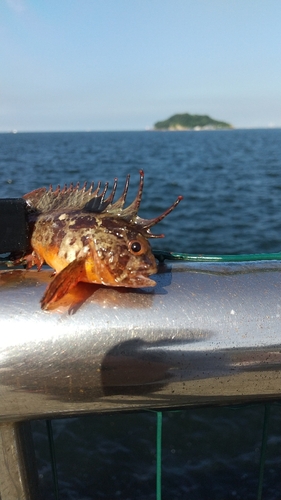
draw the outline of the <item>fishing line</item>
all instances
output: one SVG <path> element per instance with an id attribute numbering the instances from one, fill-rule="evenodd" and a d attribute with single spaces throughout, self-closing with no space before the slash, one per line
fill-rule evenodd
<path id="1" fill-rule="evenodd" d="M 224 255 L 216 255 L 194 254 L 183 253 L 163 251 L 157 251 L 157 250 L 153 252 L 155 257 L 161 262 L 165 260 L 179 261 L 194 262 L 211 262 L 215 263 L 224 262 L 231 262 L 268 261 L 281 260 L 281 252 L 275 253 L 246 254 Z"/>

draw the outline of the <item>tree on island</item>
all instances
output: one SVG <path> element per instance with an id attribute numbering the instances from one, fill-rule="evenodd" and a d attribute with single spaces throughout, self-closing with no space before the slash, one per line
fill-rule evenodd
<path id="1" fill-rule="evenodd" d="M 233 128 L 231 124 L 222 121 L 218 121 L 213 119 L 207 115 L 193 115 L 186 113 L 182 114 L 176 114 L 167 119 L 167 120 L 156 122 L 154 126 L 154 130 L 188 130 L 193 129 L 197 130 L 218 129 L 229 129 Z"/>

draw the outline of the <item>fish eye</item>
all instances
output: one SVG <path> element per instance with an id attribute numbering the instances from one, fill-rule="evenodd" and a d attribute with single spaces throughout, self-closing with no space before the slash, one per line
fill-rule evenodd
<path id="1" fill-rule="evenodd" d="M 141 255 L 145 250 L 142 245 L 138 240 L 133 240 L 129 242 L 129 250 L 133 253 L 137 255 Z"/>

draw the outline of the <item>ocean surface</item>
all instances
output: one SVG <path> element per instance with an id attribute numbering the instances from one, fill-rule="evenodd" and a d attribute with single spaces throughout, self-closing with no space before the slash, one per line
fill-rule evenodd
<path id="1" fill-rule="evenodd" d="M 184 199 L 174 211 L 153 230 L 156 234 L 165 233 L 165 239 L 153 240 L 154 247 L 191 253 L 237 253 L 276 252 L 281 250 L 280 226 L 281 221 L 281 129 L 257 130 L 205 131 L 197 132 L 117 132 L 0 134 L 0 197 L 18 197 L 38 187 L 89 181 L 109 181 L 111 186 L 115 177 L 119 178 L 119 189 L 117 194 L 121 194 L 127 173 L 132 174 L 128 202 L 136 195 L 140 168 L 145 171 L 145 184 L 140 216 L 151 218 L 158 215 L 174 202 L 178 195 L 183 195 Z"/>
<path id="2" fill-rule="evenodd" d="M 169 207 L 180 194 L 184 198 L 174 212 L 153 229 L 154 234 L 165 233 L 165 238 L 152 240 L 153 248 L 187 253 L 226 254 L 272 252 L 281 252 L 281 129 L 206 131 L 196 132 L 108 132 L 0 134 L 0 197 L 18 197 L 38 187 L 74 183 L 109 181 L 111 187 L 115 176 L 119 179 L 117 196 L 121 194 L 127 174 L 131 175 L 128 203 L 136 196 L 140 169 L 145 171 L 145 184 L 140 216 L 150 218 L 157 216 Z M 164 412 L 163 420 L 162 481 L 162 500 L 204 500 L 257 499 L 259 465 L 264 409 L 263 404 L 237 408 L 209 408 Z M 60 499 L 65 500 L 155 500 L 156 415 L 151 411 L 138 414 L 98 415 L 53 421 L 53 427 L 57 456 Z M 281 405 L 275 404 L 271 410 L 264 482 L 263 500 L 281 500 Z M 45 422 L 37 421 L 32 423 L 40 476 L 40 484 L 43 500 L 55 500 Z"/>

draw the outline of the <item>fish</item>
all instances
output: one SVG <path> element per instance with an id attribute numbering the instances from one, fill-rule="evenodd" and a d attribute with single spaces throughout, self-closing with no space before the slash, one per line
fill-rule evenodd
<path id="1" fill-rule="evenodd" d="M 118 179 L 115 178 L 111 192 L 107 195 L 109 183 L 105 182 L 103 190 L 99 181 L 96 188 L 93 182 L 89 188 L 86 182 L 81 189 L 79 183 L 55 188 L 39 188 L 23 196 L 27 206 L 29 234 L 29 250 L 19 259 L 15 259 L 15 263 L 23 262 L 28 270 L 35 265 L 39 271 L 44 263 L 54 269 L 54 275 L 41 300 L 41 309 L 47 310 L 63 297 L 80 282 L 93 283 L 113 287 L 123 287 L 138 288 L 155 286 L 156 282 L 149 277 L 157 272 L 157 265 L 148 238 L 161 238 L 164 234 L 156 235 L 151 232 L 151 228 L 165 218 L 181 202 L 182 196 L 178 196 L 175 202 L 158 217 L 147 219 L 141 218 L 138 214 L 142 198 L 144 183 L 144 172 L 140 169 L 140 179 L 136 197 L 128 207 L 124 207 L 129 187 L 130 175 L 127 176 L 122 195 L 114 202 Z"/>

